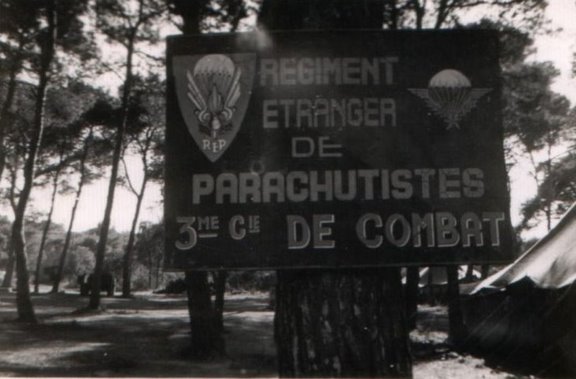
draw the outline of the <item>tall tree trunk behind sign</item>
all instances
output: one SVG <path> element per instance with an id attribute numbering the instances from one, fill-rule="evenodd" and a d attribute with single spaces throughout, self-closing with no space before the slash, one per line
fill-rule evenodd
<path id="1" fill-rule="evenodd" d="M 223 333 L 224 329 L 224 321 L 223 317 L 224 309 L 225 295 L 226 283 L 228 275 L 227 271 L 221 270 L 223 271 L 213 272 L 215 298 L 214 303 L 215 321 L 217 328 L 218 333 Z"/>
<path id="2" fill-rule="evenodd" d="M 315 376 L 352 377 L 400 377 L 411 376 L 411 362 L 400 272 L 398 268 L 335 271 L 315 270 L 279 271 L 276 302 L 275 330 L 280 376 L 311 377 Z M 372 28 L 381 29 L 383 24 L 383 2 L 370 0 L 356 2 L 339 0 L 317 0 L 304 3 L 287 0 L 263 0 L 259 22 L 266 30 L 315 29 L 345 28 L 352 29 Z"/>
<path id="3" fill-rule="evenodd" d="M 414 329 L 416 326 L 419 295 L 419 267 L 411 267 L 413 266 L 407 268 L 405 291 L 406 310 L 408 321 L 408 326 L 410 330 Z"/>
<path id="4" fill-rule="evenodd" d="M 466 329 L 463 318 L 460 299 L 459 283 L 458 274 L 458 266 L 456 265 L 446 266 L 448 283 L 448 303 L 449 325 L 449 339 L 451 343 L 457 347 L 462 347 L 466 337 Z"/>
<path id="5" fill-rule="evenodd" d="M 275 333 L 278 355 L 279 375 L 290 377 L 306 377 L 321 376 L 344 377 L 405 377 L 411 375 L 411 364 L 402 297 L 402 290 L 399 271 L 395 268 L 339 271 L 279 271 L 278 276 Z"/>
<path id="6" fill-rule="evenodd" d="M 194 358 L 199 359 L 220 355 L 225 351 L 224 341 L 217 326 L 216 314 L 211 299 L 206 272 L 190 271 L 185 273 L 188 298 L 188 306 L 190 317 L 191 339 L 190 337 L 191 349 L 190 356 Z M 183 22 L 182 29 L 183 34 L 201 34 L 201 23 L 210 11 L 209 4 L 209 0 L 198 0 L 194 1 L 180 0 L 168 0 L 171 12 L 181 17 Z"/>
<path id="7" fill-rule="evenodd" d="M 224 342 L 219 332 L 214 309 L 211 301 L 207 278 L 207 272 L 186 272 L 185 278 L 188 298 L 188 307 L 190 319 L 191 344 L 188 352 L 191 358 L 203 360 L 224 354 Z"/>

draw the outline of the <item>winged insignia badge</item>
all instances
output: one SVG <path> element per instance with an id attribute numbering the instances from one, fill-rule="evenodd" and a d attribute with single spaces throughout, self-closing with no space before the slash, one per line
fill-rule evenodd
<path id="1" fill-rule="evenodd" d="M 241 53 L 243 54 L 217 54 L 176 56 L 173 60 L 173 69 L 177 96 L 180 110 L 190 134 L 205 157 L 212 162 L 218 160 L 231 145 L 240 130 L 249 102 L 254 74 L 255 54 Z"/>
<path id="2" fill-rule="evenodd" d="M 224 55 L 207 55 L 198 61 L 192 72 L 187 71 L 187 96 L 194 106 L 196 116 L 200 124 L 200 131 L 214 140 L 223 134 L 230 130 L 232 117 L 236 109 L 235 106 L 241 95 L 239 82 L 241 70 L 235 66 L 231 59 Z"/>
<path id="3" fill-rule="evenodd" d="M 469 113 L 476 105 L 479 99 L 492 90 L 488 88 L 472 88 L 469 79 L 460 72 L 452 69 L 447 69 L 441 71 L 434 75 L 430 81 L 428 88 L 424 88 L 408 89 L 414 94 L 422 98 L 433 112 L 447 123 L 447 129 L 459 129 L 461 119 Z"/>

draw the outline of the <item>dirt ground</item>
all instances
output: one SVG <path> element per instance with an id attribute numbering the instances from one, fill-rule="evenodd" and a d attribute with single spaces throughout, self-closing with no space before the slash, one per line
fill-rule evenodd
<path id="1" fill-rule="evenodd" d="M 66 293 L 33 295 L 33 303 L 41 323 L 36 326 L 25 326 L 12 322 L 16 317 L 14 293 L 0 292 L 0 377 L 21 376 L 76 377 L 80 376 L 119 377 L 276 377 L 275 352 L 272 327 L 273 313 L 268 306 L 268 295 L 263 293 L 231 294 L 226 295 L 225 321 L 226 357 L 202 363 L 191 362 L 183 356 L 188 340 L 188 316 L 185 296 L 138 293 L 133 299 L 103 298 L 104 312 L 89 314 L 76 312 L 87 305 L 87 298 L 80 297 L 77 292 L 67 291 Z M 413 376 L 418 379 L 450 378 L 485 379 L 507 379 L 523 377 L 488 367 L 481 358 L 463 356 L 451 351 L 445 343 L 447 326 L 446 310 L 442 307 L 421 307 L 417 329 L 411 333 L 414 358 Z"/>

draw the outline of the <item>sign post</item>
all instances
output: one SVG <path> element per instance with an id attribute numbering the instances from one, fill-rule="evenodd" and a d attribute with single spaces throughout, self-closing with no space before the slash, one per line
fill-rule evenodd
<path id="1" fill-rule="evenodd" d="M 272 33 L 265 38 L 257 33 L 173 37 L 168 42 L 168 89 L 165 211 L 167 268 L 176 270 L 215 269 L 334 268 L 507 262 L 510 258 L 512 241 L 500 106 L 500 83 L 497 34 L 486 31 L 415 32 L 348 31 Z"/>

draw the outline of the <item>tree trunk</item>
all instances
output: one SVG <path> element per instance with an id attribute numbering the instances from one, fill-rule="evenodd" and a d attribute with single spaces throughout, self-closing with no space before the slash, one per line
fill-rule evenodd
<path id="1" fill-rule="evenodd" d="M 442 25 L 445 21 L 449 13 L 449 7 L 448 0 L 440 0 L 438 5 L 437 8 L 435 26 L 434 24 L 434 29 L 440 29 Z"/>
<path id="2" fill-rule="evenodd" d="M 414 1 L 414 5 L 415 9 L 414 8 L 415 13 L 416 25 L 416 29 L 420 30 L 423 28 L 423 24 L 425 13 L 425 5 L 420 5 L 420 4 L 419 0 L 415 0 L 417 1 Z"/>
<path id="3" fill-rule="evenodd" d="M 416 326 L 417 314 L 418 303 L 419 289 L 419 267 L 408 267 L 407 272 L 405 289 L 406 299 L 406 310 L 408 326 L 409 330 L 413 330 Z"/>
<path id="4" fill-rule="evenodd" d="M 60 284 L 63 276 L 63 273 L 69 247 L 71 242 L 72 232 L 78 206 L 86 178 L 86 169 L 85 165 L 89 149 L 89 143 L 92 136 L 92 130 L 85 141 L 85 146 L 80 161 L 80 176 L 78 181 L 78 185 L 73 206 L 71 212 L 71 214 L 67 231 L 63 248 L 60 256 L 58 268 L 51 293 L 58 293 Z"/>
<path id="5" fill-rule="evenodd" d="M 158 288 L 158 287 L 160 283 L 160 276 L 162 267 L 161 263 L 162 261 L 160 258 L 156 260 L 156 264 L 154 274 L 155 283 L 155 287 L 153 288 Z"/>
<path id="6" fill-rule="evenodd" d="M 60 175 L 60 168 L 54 173 L 53 184 L 53 190 L 51 195 L 51 199 L 50 208 L 47 217 L 46 222 L 44 226 L 37 258 L 35 274 L 34 287 L 34 293 L 39 294 L 39 287 L 41 272 L 42 263 L 45 244 L 47 240 L 48 234 L 51 224 L 55 201 L 57 192 L 59 175 Z"/>
<path id="7" fill-rule="evenodd" d="M 224 329 L 224 321 L 223 317 L 224 307 L 225 294 L 226 282 L 228 274 L 227 271 L 219 271 L 213 273 L 214 280 L 215 300 L 214 299 L 215 320 L 218 333 L 223 333 Z"/>
<path id="8" fill-rule="evenodd" d="M 15 259 L 14 250 L 11 241 L 8 244 L 8 260 L 6 265 L 5 274 L 1 287 L 4 288 L 11 288 L 13 279 L 13 275 L 15 264 Z"/>
<path id="9" fill-rule="evenodd" d="M 428 267 L 428 280 L 427 287 L 428 303 L 431 305 L 436 305 L 436 297 L 434 291 L 434 278 L 435 276 L 434 267 Z"/>
<path id="10" fill-rule="evenodd" d="M 137 27 L 130 30 L 127 45 L 127 55 L 125 75 L 121 104 L 122 114 L 122 118 L 115 137 L 111 173 L 109 182 L 105 212 L 101 225 L 97 247 L 95 265 L 88 308 L 92 310 L 100 309 L 100 293 L 101 279 L 103 271 L 104 261 L 113 205 L 120 161 L 123 149 L 124 134 L 127 127 L 129 114 L 129 101 L 133 78 L 133 57 L 135 50 L 135 43 L 137 31 Z M 142 11 L 142 2 L 140 2 L 140 15 Z"/>
<path id="11" fill-rule="evenodd" d="M 148 249 L 148 268 L 149 266 L 148 275 L 148 287 L 151 288 L 152 288 L 153 284 L 153 268 L 154 266 L 152 253 L 151 249 Z"/>
<path id="12" fill-rule="evenodd" d="M 191 340 L 190 338 L 192 358 L 201 359 L 224 354 L 225 348 L 224 341 L 218 330 L 215 326 L 214 311 L 212 307 L 206 272 L 186 272 L 186 282 L 188 297 L 188 305 L 190 316 Z M 201 23 L 209 12 L 210 0 L 199 0 L 195 1 L 183 0 L 168 0 L 172 8 L 172 12 L 182 17 L 184 34 L 201 34 Z"/>
<path id="13" fill-rule="evenodd" d="M 186 272 L 185 277 L 188 301 L 188 307 L 190 319 L 191 345 L 188 351 L 189 358 L 203 360 L 223 355 L 224 353 L 224 342 L 221 335 L 217 331 L 217 326 L 215 320 L 214 310 L 212 306 L 207 278 L 207 272 L 199 271 L 194 272 Z"/>
<path id="14" fill-rule="evenodd" d="M 411 377 L 411 361 L 405 321 L 405 313 L 399 269 L 395 268 L 336 271 L 313 270 L 301 271 L 278 271 L 275 332 L 278 355 L 279 373 L 281 377 L 310 377 L 321 376 L 344 377 Z"/>
<path id="15" fill-rule="evenodd" d="M 458 266 L 456 265 L 446 266 L 448 285 L 448 304 L 449 326 L 449 340 L 455 347 L 461 347 L 465 340 L 466 336 L 466 329 L 464 323 L 460 300 L 460 296 L 458 274 Z"/>
<path id="16" fill-rule="evenodd" d="M 107 200 L 104 217 L 100 227 L 99 239 L 97 246 L 95 264 L 93 275 L 93 279 L 91 283 L 91 291 L 88 309 L 96 310 L 100 308 L 100 291 L 102 275 L 104 268 L 104 262 L 107 242 L 111 220 L 111 214 L 113 206 L 118 170 L 118 162 L 120 158 L 121 147 L 125 128 L 123 124 L 117 132 L 113 157 L 112 169 L 108 187 Z"/>
<path id="17" fill-rule="evenodd" d="M 16 261 L 13 244 L 12 243 L 12 238 L 10 235 L 10 239 L 8 242 L 8 261 L 6 266 L 6 270 L 2 286 L 6 288 L 11 288 L 12 286 L 13 279 Z M 17 170 L 13 169 L 10 172 L 10 178 L 8 198 L 12 209 L 15 215 L 17 209 L 15 189 L 18 178 L 17 177 Z"/>
<path id="18" fill-rule="evenodd" d="M 19 197 L 12 229 L 12 240 L 16 261 L 17 283 L 17 299 L 18 321 L 36 323 L 37 321 L 30 296 L 29 279 L 26 246 L 24 234 L 24 219 L 28 202 L 33 185 L 35 167 L 37 155 L 41 144 L 44 127 L 44 121 L 45 101 L 49 78 L 50 67 L 53 59 L 56 34 L 56 7 L 55 0 L 49 0 L 47 4 L 46 14 L 47 24 L 46 37 L 41 47 L 39 78 L 33 128 L 31 132 L 23 176 L 24 182 L 22 190 Z"/>
<path id="19" fill-rule="evenodd" d="M 183 34 L 201 34 L 200 26 L 207 13 L 209 12 L 209 8 L 210 0 L 197 0 L 193 1 L 185 0 L 168 0 L 171 6 L 171 11 L 181 17 L 183 21 L 182 30 Z"/>
<path id="20" fill-rule="evenodd" d="M 484 279 L 488 277 L 490 273 L 490 265 L 488 264 L 483 264 L 485 265 L 481 265 L 481 275 L 482 279 Z"/>
<path id="21" fill-rule="evenodd" d="M 109 183 L 104 217 L 100 227 L 99 239 L 97 245 L 95 265 L 93 275 L 93 279 L 91 285 L 91 291 L 88 309 L 95 310 L 100 309 L 100 291 L 102 275 L 104 267 L 104 261 L 108 236 L 111 220 L 111 214 L 113 206 L 116 185 L 117 181 L 118 169 L 127 119 L 126 114 L 117 132 L 113 156 L 112 168 Z"/>
<path id="22" fill-rule="evenodd" d="M 382 269 L 278 271 L 275 323 L 275 332 L 280 376 L 298 376 L 399 377 L 411 376 L 411 365 L 402 286 L 399 268 Z M 263 28 L 269 30 L 318 29 L 363 29 L 370 28 L 383 29 L 384 1 L 313 0 L 305 3 L 288 0 L 263 0 L 258 22 Z"/>
<path id="23" fill-rule="evenodd" d="M 145 174 L 140 192 L 137 196 L 137 202 L 129 236 L 123 259 L 123 272 L 122 297 L 131 297 L 131 281 L 134 244 L 135 244 L 136 230 L 142 203 L 146 186 L 147 178 L 146 174 Z"/>
<path id="24" fill-rule="evenodd" d="M 16 89 L 17 79 L 16 81 L 17 75 L 21 68 L 22 61 L 21 60 L 21 55 L 24 49 L 24 38 L 21 38 L 19 42 L 18 51 L 15 59 L 12 60 L 10 68 L 6 94 L 4 101 L 0 110 L 0 181 L 2 178 L 6 161 L 6 153 L 4 145 L 4 139 L 6 135 L 8 126 L 7 119 L 14 100 Z"/>
<path id="25" fill-rule="evenodd" d="M 260 25 L 269 30 L 328 29 L 382 29 L 384 24 L 385 2 L 380 0 L 361 0 L 357 1 L 343 0 L 310 0 L 305 2 L 290 0 L 263 0 L 258 20 Z"/>
<path id="26" fill-rule="evenodd" d="M 474 266 L 473 264 L 469 264 L 467 267 L 466 276 L 465 274 L 466 281 L 471 282 L 475 280 L 474 275 Z"/>
<path id="27" fill-rule="evenodd" d="M 27 265 L 27 258 L 23 226 L 23 218 L 20 217 L 14 221 L 12 232 L 12 242 L 14 245 L 14 249 L 16 264 L 17 284 L 16 282 L 17 294 L 17 305 L 18 321 L 23 322 L 31 323 L 35 324 L 37 321 L 30 295 L 29 281 L 29 277 Z"/>

